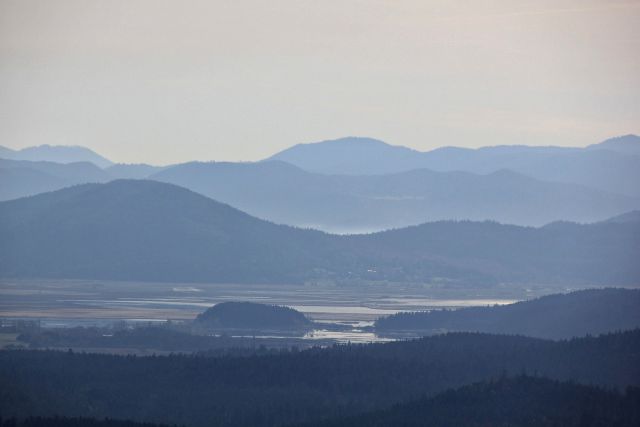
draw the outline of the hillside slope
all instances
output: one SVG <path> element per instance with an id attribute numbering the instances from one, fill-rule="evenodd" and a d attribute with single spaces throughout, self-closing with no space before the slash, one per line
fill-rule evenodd
<path id="1" fill-rule="evenodd" d="M 624 395 L 603 389 L 571 383 L 563 383 L 543 378 L 521 376 L 512 378 L 500 378 L 488 382 L 478 383 L 442 393 L 434 397 L 397 405 L 387 410 L 374 412 L 358 416 L 303 425 L 307 427 L 400 427 L 459 427 L 509 426 L 513 427 L 600 426 L 634 427 L 640 423 L 640 413 L 636 410 L 640 404 L 640 389 L 630 387 Z"/>
<path id="2" fill-rule="evenodd" d="M 590 334 L 597 334 L 640 327 L 640 290 L 614 289 L 609 288 L 578 291 L 567 294 L 550 295 L 535 299 L 502 306 L 463 308 L 455 311 L 445 310 L 436 310 L 428 312 L 401 313 L 378 319 L 375 324 L 376 331 L 380 333 L 391 332 L 413 332 L 421 334 L 431 334 L 446 331 L 474 331 L 509 334 L 518 334 L 543 338 L 563 339 Z"/>
<path id="3" fill-rule="evenodd" d="M 318 241 L 325 241 L 320 232 L 302 231 L 261 221 L 225 205 L 175 186 L 148 181 L 113 181 L 107 184 L 88 184 L 0 204 L 1 270 L 5 275 L 25 275 L 33 277 L 90 277 L 128 280 L 193 281 L 255 281 L 300 280 L 294 272 L 313 268 L 315 257 L 323 250 Z"/>
<path id="4" fill-rule="evenodd" d="M 111 175 L 90 162 L 60 163 L 45 161 L 29 161 L 0 159 L 0 201 L 30 196 L 44 192 L 57 190 L 71 185 L 89 183 L 105 182 L 111 180 Z"/>
<path id="5" fill-rule="evenodd" d="M 298 283 L 318 279 L 334 280 L 442 281 L 479 284 L 503 282 L 612 285 L 638 282 L 640 272 L 636 259 L 640 244 L 640 223 L 602 223 L 587 225 L 556 223 L 540 228 L 509 226 L 491 222 L 439 222 L 368 235 L 341 236 L 277 225 L 250 216 L 229 206 L 176 186 L 159 182 L 122 180 L 103 184 L 88 184 L 26 198 L 0 203 L 0 270 L 5 277 L 93 278 L 119 280 Z"/>
<path id="6" fill-rule="evenodd" d="M 347 345 L 267 356 L 229 357 L 212 358 L 192 356 L 125 357 L 67 352 L 25 351 L 0 351 L 0 412 L 5 416 L 52 415 L 108 417 L 194 426 L 278 426 L 354 414 L 388 407 L 393 404 L 435 394 L 451 388 L 506 375 L 516 375 L 526 372 L 554 379 L 621 388 L 640 385 L 640 332 L 636 331 L 557 342 L 524 337 L 477 334 L 452 334 L 410 341 L 370 345 Z"/>

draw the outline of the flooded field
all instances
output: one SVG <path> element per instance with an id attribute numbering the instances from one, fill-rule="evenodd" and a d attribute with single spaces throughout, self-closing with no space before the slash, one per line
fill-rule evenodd
<path id="1" fill-rule="evenodd" d="M 312 320 L 349 326 L 345 331 L 316 330 L 305 335 L 304 339 L 362 342 L 382 340 L 366 329 L 376 318 L 403 311 L 428 310 L 438 308 L 452 308 L 505 304 L 551 292 L 543 287 L 534 289 L 516 288 L 471 290 L 429 285 L 369 284 L 356 286 L 314 285 L 189 284 L 60 280 L 1 280 L 0 285 L 0 318 L 39 320 L 44 327 L 61 327 L 81 325 L 104 325 L 122 320 L 130 322 L 162 322 L 170 320 L 190 320 L 207 308 L 224 301 L 247 301 L 290 306 L 304 313 Z"/>

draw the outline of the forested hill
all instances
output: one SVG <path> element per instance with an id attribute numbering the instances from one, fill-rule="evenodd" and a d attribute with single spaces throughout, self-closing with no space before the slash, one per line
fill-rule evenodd
<path id="1" fill-rule="evenodd" d="M 262 331 L 271 330 L 305 330 L 313 326 L 313 322 L 302 313 L 289 307 L 248 302 L 224 302 L 215 305 L 197 316 L 194 322 L 197 326 L 214 330 L 258 330 Z"/>
<path id="2" fill-rule="evenodd" d="M 331 262 L 331 254 L 323 251 L 329 241 L 321 232 L 297 230 L 263 221 L 230 207 L 176 186 L 149 181 L 119 180 L 104 184 L 86 184 L 22 199 L 0 203 L 0 271 L 9 276 L 121 279 L 128 280 L 248 282 L 275 281 L 301 281 L 303 272 L 311 270 L 322 261 Z"/>
<path id="3" fill-rule="evenodd" d="M 596 284 L 611 285 L 640 282 L 640 266 L 635 256 L 640 250 L 640 222 L 590 224 L 555 223 L 539 228 L 511 226 L 490 222 L 439 222 L 368 235 L 338 236 L 274 224 L 250 216 L 231 207 L 174 185 L 149 181 L 119 180 L 104 184 L 87 184 L 31 197 L 0 203 L 0 270 L 5 277 L 106 279 L 154 281 L 299 283 L 311 280 L 354 280 L 421 281 L 440 280 L 471 283 L 526 282 L 565 284 Z"/>
<path id="4" fill-rule="evenodd" d="M 348 417 L 309 423 L 300 427 L 394 427 L 399 426 L 460 427 L 480 427 L 501 425 L 515 427 L 584 427 L 587 420 L 589 426 L 635 427 L 640 424 L 640 388 L 628 388 L 624 393 L 578 384 L 522 375 L 510 378 L 499 378 L 440 393 L 436 396 L 393 406 L 389 409 Z M 0 420 L 0 427 L 163 427 L 163 425 L 110 419 L 55 417 L 30 417 L 22 420 Z"/>
<path id="5" fill-rule="evenodd" d="M 513 378 L 503 378 L 493 381 L 478 383 L 455 390 L 445 392 L 435 397 L 398 405 L 384 411 L 377 411 L 364 415 L 309 424 L 303 427 L 423 427 L 478 427 L 493 426 L 532 427 L 561 426 L 566 427 L 603 426 L 634 427 L 640 425 L 640 388 L 629 388 L 625 394 L 572 383 L 564 383 L 537 377 L 520 376 Z"/>
<path id="6" fill-rule="evenodd" d="M 52 417 L 29 417 L 21 419 L 17 419 L 13 418 L 5 419 L 0 418 L 0 427 L 171 427 L 167 425 L 151 423 L 141 423 L 125 420 L 103 419 L 99 419 L 83 417 L 62 417 L 54 416 Z"/>
<path id="7" fill-rule="evenodd" d="M 607 288 L 578 291 L 567 294 L 552 295 L 508 305 L 487 307 L 472 307 L 455 310 L 435 310 L 427 312 L 414 312 L 400 313 L 378 319 L 375 324 L 376 332 L 412 332 L 424 334 L 431 334 L 446 331 L 474 331 L 509 334 L 517 334 L 551 339 L 567 338 L 636 328 L 640 327 L 640 290 Z"/>
<path id="8" fill-rule="evenodd" d="M 507 375 L 528 373 L 560 380 L 572 380 L 587 384 L 622 387 L 640 385 L 640 330 L 557 342 L 524 337 L 477 334 L 451 334 L 410 341 L 371 345 L 350 345 L 265 356 L 208 358 L 190 356 L 132 357 L 41 351 L 0 351 L 0 413 L 4 416 L 53 415 L 105 417 L 196 426 L 271 426 L 316 421 L 330 417 L 346 416 L 387 407 L 395 403 L 432 395 L 448 389 Z"/>

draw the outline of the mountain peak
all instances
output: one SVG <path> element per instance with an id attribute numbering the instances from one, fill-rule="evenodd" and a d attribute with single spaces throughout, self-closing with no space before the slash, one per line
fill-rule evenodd
<path id="1" fill-rule="evenodd" d="M 273 155 L 267 160 L 280 160 L 294 165 L 305 170 L 333 175 L 339 174 L 348 175 L 370 175 L 391 173 L 399 171 L 398 164 L 408 161 L 415 162 L 416 155 L 421 153 L 407 147 L 391 145 L 381 140 L 365 137 L 345 137 L 342 138 L 311 143 L 298 144 Z M 418 162 L 414 166 L 408 169 L 418 168 Z"/>
<path id="2" fill-rule="evenodd" d="M 387 147 L 392 146 L 381 140 L 374 138 L 368 137 L 352 136 L 348 136 L 339 138 L 326 140 L 316 142 L 297 144 L 300 145 L 336 145 L 334 146 L 343 145 L 352 145 L 385 146 Z"/>
<path id="3" fill-rule="evenodd" d="M 608 219 L 603 222 L 610 223 L 635 223 L 640 222 L 640 210 L 633 210 L 614 217 Z"/>
<path id="4" fill-rule="evenodd" d="M 590 145 L 586 148 L 591 149 L 605 149 L 615 151 L 622 153 L 640 155 L 640 136 L 633 134 L 628 134 L 611 138 L 599 143 Z"/>

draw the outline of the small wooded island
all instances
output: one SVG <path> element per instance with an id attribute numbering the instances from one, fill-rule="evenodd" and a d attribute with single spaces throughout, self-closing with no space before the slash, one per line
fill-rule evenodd
<path id="1" fill-rule="evenodd" d="M 314 327 L 314 322 L 309 319 L 302 313 L 289 307 L 246 302 L 223 302 L 215 305 L 196 317 L 194 321 L 194 326 L 211 331 L 227 331 L 231 330 L 250 331 L 271 331 L 304 332 Z"/>

